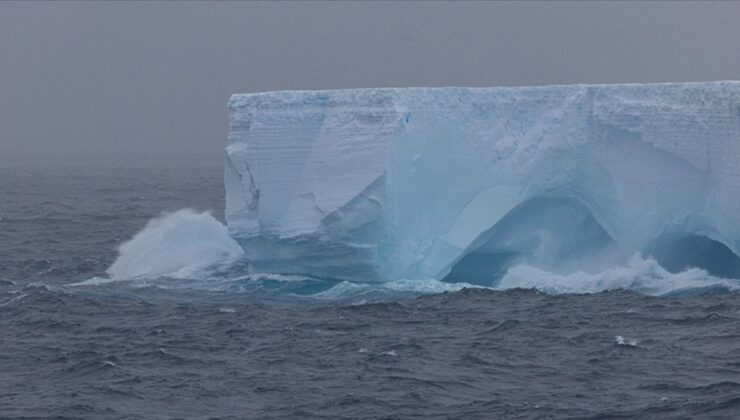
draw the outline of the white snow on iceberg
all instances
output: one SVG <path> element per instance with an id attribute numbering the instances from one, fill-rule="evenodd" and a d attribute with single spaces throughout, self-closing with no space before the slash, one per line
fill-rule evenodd
<path id="1" fill-rule="evenodd" d="M 740 276 L 740 82 L 497 88 L 421 88 L 275 92 L 233 95 L 230 101 L 230 127 L 226 158 L 226 218 L 230 234 L 240 243 L 253 271 L 304 275 L 364 282 L 404 279 L 433 279 L 490 284 L 502 278 L 510 266 L 521 263 L 555 273 L 594 272 L 625 262 L 635 253 L 651 254 L 664 266 L 678 271 L 692 265 L 727 278 Z"/>

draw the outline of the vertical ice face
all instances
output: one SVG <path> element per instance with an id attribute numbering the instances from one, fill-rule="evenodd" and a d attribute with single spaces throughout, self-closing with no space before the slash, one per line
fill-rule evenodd
<path id="1" fill-rule="evenodd" d="M 230 129 L 226 157 L 226 217 L 231 235 L 241 244 L 254 270 L 311 275 L 357 281 L 379 281 L 403 277 L 490 282 L 518 260 L 554 271 L 594 270 L 624 259 L 636 252 L 652 252 L 669 260 L 676 238 L 702 237 L 737 257 L 740 243 L 740 82 L 711 83 L 495 88 L 423 88 L 288 92 L 235 95 L 230 100 Z"/>
<path id="2" fill-rule="evenodd" d="M 230 102 L 230 129 L 226 161 L 226 216 L 231 234 L 245 249 L 253 267 L 274 272 L 295 272 L 332 277 L 352 277 L 356 275 L 374 277 L 376 247 L 382 234 L 382 227 L 379 223 L 383 202 L 388 144 L 398 128 L 400 115 L 396 108 L 392 91 L 357 90 L 341 92 L 281 92 L 250 95 L 234 95 Z"/>

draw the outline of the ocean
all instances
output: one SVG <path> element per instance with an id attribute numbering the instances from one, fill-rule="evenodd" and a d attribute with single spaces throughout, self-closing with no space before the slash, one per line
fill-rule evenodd
<path id="1" fill-rule="evenodd" d="M 0 164 L 0 418 L 500 418 L 740 418 L 740 301 L 735 280 L 716 279 L 697 269 L 672 275 L 648 260 L 635 257 L 629 266 L 594 274 L 558 275 L 520 267 L 495 288 L 427 281 L 398 281 L 383 285 L 367 285 L 304 277 L 249 273 L 247 261 L 209 257 L 210 250 L 229 249 L 216 235 L 208 243 L 192 244 L 205 233 L 217 232 L 223 222 L 224 193 L 222 164 Z M 109 269 L 125 258 L 129 268 L 112 275 Z"/>

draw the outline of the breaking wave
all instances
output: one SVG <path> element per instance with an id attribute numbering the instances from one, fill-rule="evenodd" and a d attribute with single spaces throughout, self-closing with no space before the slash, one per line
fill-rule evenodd
<path id="1" fill-rule="evenodd" d="M 370 299 L 459 291 L 465 288 L 483 288 L 497 290 L 519 289 L 534 289 L 547 294 L 572 294 L 595 293 L 614 290 L 629 290 L 649 295 L 666 296 L 713 292 L 728 292 L 740 289 L 740 282 L 711 275 L 705 270 L 693 268 L 674 273 L 668 271 L 653 259 L 635 255 L 622 265 L 617 265 L 599 272 L 556 273 L 525 264 L 514 265 L 498 280 L 488 284 L 461 281 L 453 283 L 435 279 L 396 280 L 384 283 L 360 283 L 314 278 L 305 276 L 262 273 L 250 273 L 241 248 L 229 235 L 226 227 L 207 212 L 184 209 L 171 213 L 164 214 L 150 221 L 145 228 L 119 247 L 119 257 L 107 271 L 107 278 L 95 278 L 70 286 L 97 286 L 113 283 L 126 287 L 143 288 L 155 287 L 166 290 L 193 290 L 232 294 L 250 294 L 258 296 L 308 297 L 315 300 Z"/>
<path id="2" fill-rule="evenodd" d="M 207 212 L 200 213 L 190 209 L 183 209 L 172 213 L 164 214 L 148 222 L 145 228 L 128 241 L 122 244 L 119 249 L 119 257 L 107 271 L 110 279 L 121 280 L 139 278 L 152 278 L 164 276 L 176 278 L 185 278 L 202 275 L 205 270 L 221 264 L 227 264 L 236 260 L 244 254 L 241 248 L 230 236 L 225 226 Z"/>
<path id="3" fill-rule="evenodd" d="M 634 255 L 626 265 L 613 267 L 597 273 L 578 272 L 567 274 L 557 274 L 526 265 L 517 265 L 509 270 L 494 288 L 502 290 L 516 288 L 536 289 L 542 292 L 550 294 L 573 293 L 595 293 L 613 290 L 630 290 L 649 295 L 675 295 L 708 290 L 721 290 L 733 291 L 740 288 L 740 281 L 711 276 L 703 269 L 693 268 L 672 274 L 652 259 Z"/>

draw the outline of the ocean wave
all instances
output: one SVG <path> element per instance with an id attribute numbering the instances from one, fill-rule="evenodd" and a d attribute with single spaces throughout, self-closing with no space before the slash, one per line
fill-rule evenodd
<path id="1" fill-rule="evenodd" d="M 597 272 L 556 273 L 525 264 L 516 265 L 510 268 L 499 281 L 489 285 L 480 285 L 464 282 L 447 282 L 435 279 L 400 279 L 382 283 L 365 283 L 314 278 L 296 274 L 250 273 L 248 262 L 244 260 L 242 248 L 229 236 L 227 228 L 208 213 L 184 209 L 152 219 L 142 230 L 120 246 L 118 259 L 107 269 L 108 277 L 97 277 L 68 285 L 97 287 L 115 284 L 131 288 L 155 288 L 163 290 L 188 290 L 230 294 L 252 294 L 256 296 L 281 296 L 285 298 L 308 298 L 319 301 L 344 300 L 372 300 L 458 291 L 467 288 L 484 288 L 496 290 L 532 289 L 549 294 L 587 294 L 615 290 L 629 290 L 648 295 L 665 296 L 702 293 L 709 291 L 731 292 L 740 289 L 740 281 L 711 276 L 706 270 L 692 268 L 676 273 L 670 272 L 652 259 L 634 255 L 626 263 Z"/>
<path id="2" fill-rule="evenodd" d="M 200 213 L 190 209 L 184 209 L 171 213 L 165 214 L 150 221 L 145 228 L 119 247 L 119 257 L 107 271 L 111 279 L 154 278 L 164 276 L 178 278 L 190 278 L 202 275 L 202 271 L 215 265 L 229 264 L 241 257 L 243 253 L 242 249 L 228 234 L 227 228 L 207 212 Z"/>
<path id="3" fill-rule="evenodd" d="M 655 260 L 635 255 L 625 265 L 617 266 L 595 273 L 578 272 L 566 274 L 557 274 L 526 265 L 518 265 L 509 269 L 502 279 L 494 288 L 501 290 L 516 288 L 532 288 L 550 294 L 575 293 L 595 293 L 613 290 L 630 290 L 649 295 L 667 295 L 683 293 L 698 289 L 721 288 L 731 291 L 740 290 L 740 281 L 711 276 L 704 270 L 693 268 L 677 273 L 671 273 L 658 264 Z"/>

